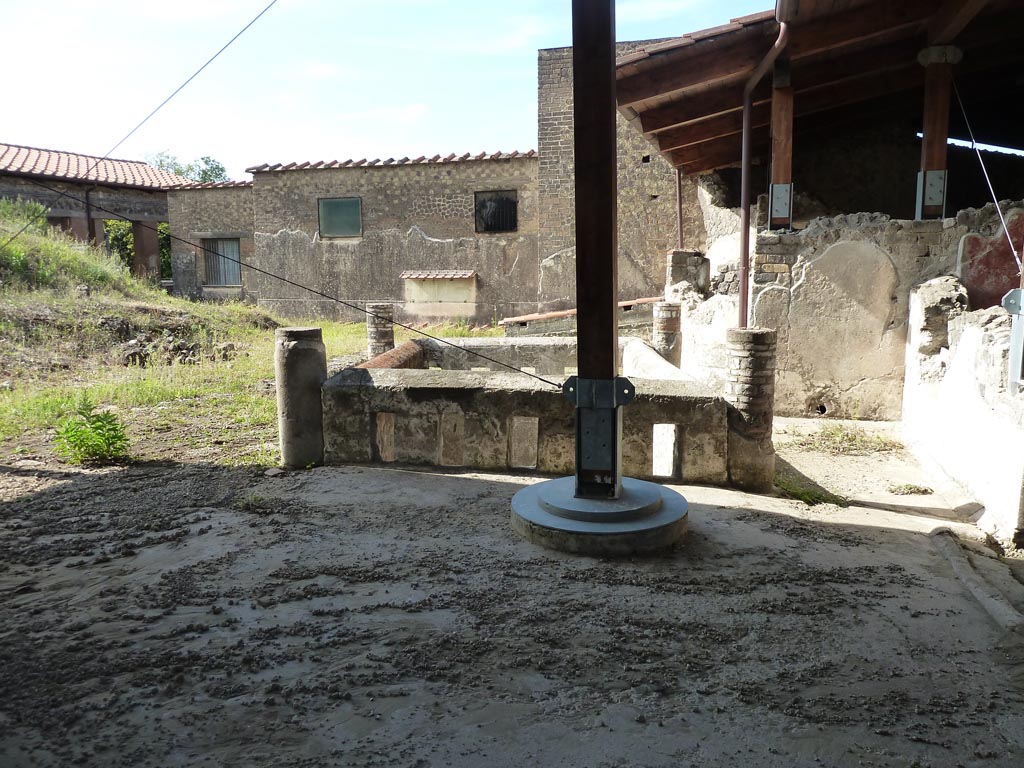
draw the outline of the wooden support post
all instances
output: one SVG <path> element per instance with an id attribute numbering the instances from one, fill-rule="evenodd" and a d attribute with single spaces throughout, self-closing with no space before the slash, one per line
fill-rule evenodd
<path id="1" fill-rule="evenodd" d="M 794 106 L 794 92 L 791 84 L 789 61 L 785 59 L 775 61 L 771 113 L 772 156 L 771 163 L 770 228 L 788 229 L 792 227 L 793 215 L 793 183 L 792 170 Z"/>
<path id="2" fill-rule="evenodd" d="M 619 406 L 632 399 L 632 386 L 618 375 L 617 306 L 617 154 L 616 136 L 614 0 L 573 0 L 573 69 L 576 254 L 577 335 L 578 376 L 566 382 L 566 394 L 576 403 L 576 458 L 575 497 L 590 499 L 618 499 L 622 491 L 621 458 L 621 412 Z"/>
<path id="3" fill-rule="evenodd" d="M 947 183 L 947 146 L 953 79 L 953 65 L 959 62 L 961 54 L 960 50 L 949 46 L 936 46 L 922 50 L 917 59 L 926 69 L 921 164 L 919 173 L 916 212 L 916 219 L 939 218 L 944 217 Z"/>
<path id="4" fill-rule="evenodd" d="M 581 379 L 613 379 L 617 374 L 617 174 L 615 114 L 614 0 L 573 0 L 574 139 L 578 369 Z"/>

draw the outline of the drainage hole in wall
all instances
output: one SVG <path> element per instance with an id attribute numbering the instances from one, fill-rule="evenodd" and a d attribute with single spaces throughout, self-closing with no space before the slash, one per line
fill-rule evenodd
<path id="1" fill-rule="evenodd" d="M 826 415 L 828 410 L 825 404 L 819 404 L 815 410 L 816 410 L 819 415 Z"/>
<path id="2" fill-rule="evenodd" d="M 641 159 L 642 164 L 643 163 L 650 163 L 651 161 L 651 156 L 649 155 L 643 155 Z"/>

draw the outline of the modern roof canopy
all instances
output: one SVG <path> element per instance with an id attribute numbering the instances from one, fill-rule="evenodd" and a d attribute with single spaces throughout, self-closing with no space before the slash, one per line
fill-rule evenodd
<path id="1" fill-rule="evenodd" d="M 1024 3 L 1014 0 L 780 0 L 776 9 L 736 19 L 728 24 L 661 42 L 617 59 L 617 107 L 675 168 L 690 176 L 739 163 L 741 156 L 742 107 L 744 87 L 778 38 L 782 21 L 787 23 L 789 43 L 782 55 L 793 90 L 794 129 L 799 135 L 881 117 L 921 121 L 925 70 L 917 58 L 925 47 L 953 45 L 964 53 L 954 73 L 980 141 L 1021 147 L 1019 90 L 1024 61 Z M 753 88 L 752 145 L 755 157 L 767 156 L 772 110 L 772 72 Z M 951 133 L 962 136 L 967 133 L 957 109 L 951 114 Z"/>

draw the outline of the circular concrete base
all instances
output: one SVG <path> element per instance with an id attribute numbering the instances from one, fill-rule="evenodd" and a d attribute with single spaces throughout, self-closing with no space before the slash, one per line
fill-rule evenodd
<path id="1" fill-rule="evenodd" d="M 553 549 L 572 553 L 596 555 L 628 555 L 655 551 L 672 545 L 686 532 L 688 519 L 688 504 L 684 497 L 677 492 L 654 483 L 624 477 L 621 498 L 610 500 L 581 499 L 575 497 L 575 476 L 570 476 L 529 486 L 517 492 L 513 498 L 511 519 L 513 530 L 528 541 Z"/>

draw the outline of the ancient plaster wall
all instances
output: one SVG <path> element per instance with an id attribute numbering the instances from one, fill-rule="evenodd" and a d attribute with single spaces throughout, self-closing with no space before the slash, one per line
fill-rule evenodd
<path id="1" fill-rule="evenodd" d="M 537 160 L 533 158 L 511 159 L 257 173 L 254 182 L 255 234 L 255 265 L 359 306 L 367 301 L 394 300 L 399 319 L 407 317 L 402 305 L 404 287 L 399 276 L 403 270 L 473 269 L 478 272 L 475 307 L 469 315 L 476 322 L 491 322 L 500 317 L 535 311 L 538 286 L 538 227 Z M 287 316 L 357 319 L 359 312 L 263 276 L 255 276 L 247 288 L 262 304 Z M 518 231 L 508 233 L 479 233 L 475 232 L 474 192 L 515 189 L 518 194 Z M 362 237 L 322 238 L 319 233 L 318 198 L 359 197 L 362 201 Z"/>
<path id="2" fill-rule="evenodd" d="M 538 129 L 541 268 L 539 297 L 542 311 L 575 306 L 575 284 L 573 152 L 572 48 L 542 49 L 538 57 Z M 617 123 L 619 208 L 618 229 L 620 300 L 660 295 L 664 282 L 664 253 L 676 245 L 677 237 L 675 172 L 650 143 L 619 114 Z M 705 249 L 704 223 L 697 197 L 697 182 L 684 178 L 684 249 Z M 618 44 L 620 55 L 651 41 Z"/>
<path id="3" fill-rule="evenodd" d="M 1010 340 L 1011 318 L 1001 307 L 965 312 L 967 291 L 955 278 L 946 277 L 924 283 L 911 297 L 910 332 L 906 353 L 906 383 L 903 400 L 904 433 L 916 455 L 939 467 L 969 490 L 984 506 L 977 524 L 998 538 L 1024 545 L 1024 456 L 1018 448 L 1024 441 L 1024 394 L 1010 391 L 1007 380 Z"/>
<path id="4" fill-rule="evenodd" d="M 227 296 L 238 298 L 246 296 L 253 280 L 254 274 L 243 267 L 241 271 L 242 285 L 240 289 L 204 289 L 205 277 L 205 259 L 200 248 L 202 239 L 226 238 L 239 239 L 240 260 L 245 264 L 251 263 L 255 253 L 253 195 L 252 185 L 220 188 L 172 190 L 168 192 L 168 214 L 172 239 L 172 259 L 173 293 L 177 295 L 197 297 L 205 295 L 209 298 Z"/>
<path id="5" fill-rule="evenodd" d="M 983 209 L 963 211 L 955 218 L 931 221 L 898 221 L 881 215 L 861 214 L 814 220 L 807 228 L 797 233 L 763 234 L 757 238 L 754 257 L 751 314 L 752 324 L 779 330 L 779 368 L 776 406 L 780 415 L 826 414 L 846 417 L 899 419 L 904 370 L 903 351 L 906 341 L 910 291 L 921 282 L 942 275 L 955 273 L 963 239 L 973 232 L 990 232 L 999 225 L 993 205 Z"/>

